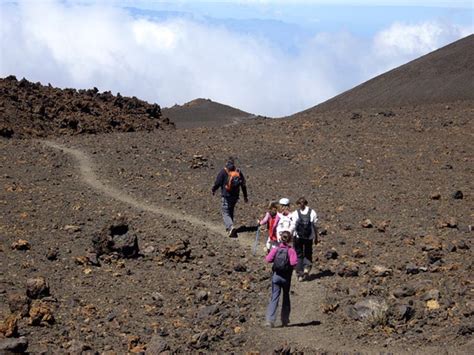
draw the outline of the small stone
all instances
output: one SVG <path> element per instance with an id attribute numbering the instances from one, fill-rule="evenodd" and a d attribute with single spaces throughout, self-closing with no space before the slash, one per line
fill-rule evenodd
<path id="1" fill-rule="evenodd" d="M 18 336 L 18 328 L 17 324 L 18 320 L 17 315 L 13 314 L 11 314 L 11 315 L 4 320 L 5 321 L 0 322 L 0 334 L 8 338 Z"/>
<path id="2" fill-rule="evenodd" d="M 69 232 L 69 233 L 73 233 L 80 232 L 82 230 L 80 226 L 72 225 L 65 225 L 63 228 L 63 230 Z"/>
<path id="3" fill-rule="evenodd" d="M 45 278 L 41 277 L 36 277 L 38 278 L 31 278 L 27 280 L 26 287 L 27 288 L 26 293 L 29 298 L 36 299 L 49 296 L 50 295 L 49 286 Z"/>
<path id="4" fill-rule="evenodd" d="M 426 302 L 426 307 L 430 310 L 435 310 L 440 308 L 440 306 L 437 300 L 430 300 Z"/>
<path id="5" fill-rule="evenodd" d="M 452 198 L 455 199 L 463 199 L 464 196 L 462 191 L 458 190 L 456 191 L 452 194 Z"/>
<path id="6" fill-rule="evenodd" d="M 202 290 L 197 293 L 196 298 L 198 302 L 206 301 L 208 298 L 208 293 L 206 291 Z"/>
<path id="7" fill-rule="evenodd" d="M 359 268 L 357 264 L 353 262 L 348 261 L 341 265 L 337 270 L 337 274 L 342 277 L 354 277 L 358 276 L 359 272 Z"/>
<path id="8" fill-rule="evenodd" d="M 156 334 L 155 333 L 146 347 L 146 354 L 149 355 L 158 355 L 170 350 L 170 348 L 167 342 L 160 336 Z"/>
<path id="9" fill-rule="evenodd" d="M 423 299 L 425 301 L 434 300 L 438 301 L 440 297 L 440 291 L 436 289 L 431 289 L 433 290 L 430 290 L 424 294 Z"/>
<path id="10" fill-rule="evenodd" d="M 395 289 L 392 293 L 394 297 L 399 298 L 412 296 L 415 294 L 415 290 L 413 287 L 409 286 L 402 286 L 404 287 L 399 287 Z"/>
<path id="11" fill-rule="evenodd" d="M 420 268 L 417 266 L 412 264 L 408 264 L 405 269 L 407 274 L 418 274 L 420 272 Z"/>
<path id="12" fill-rule="evenodd" d="M 51 261 L 56 261 L 59 255 L 59 250 L 56 248 L 50 248 L 47 253 L 46 256 L 47 259 Z"/>
<path id="13" fill-rule="evenodd" d="M 26 337 L 19 337 L 21 338 L 16 338 L 0 339 L 0 353 L 25 353 L 28 347 L 28 341 Z"/>
<path id="14" fill-rule="evenodd" d="M 373 266 L 372 270 L 374 274 L 374 276 L 379 277 L 384 277 L 389 276 L 393 274 L 393 270 L 389 268 L 380 265 L 377 265 Z"/>
<path id="15" fill-rule="evenodd" d="M 358 248 L 356 248 L 352 250 L 352 256 L 355 258 L 361 258 L 365 257 L 365 253 L 360 249 Z"/>
<path id="16" fill-rule="evenodd" d="M 440 200 L 441 196 L 441 194 L 439 193 L 433 193 L 430 195 L 430 199 L 435 200 Z"/>
<path id="17" fill-rule="evenodd" d="M 30 300 L 26 295 L 18 293 L 13 293 L 8 296 L 8 303 L 11 313 L 15 313 L 22 317 L 24 317 L 28 316 L 29 312 L 30 304 Z"/>
<path id="18" fill-rule="evenodd" d="M 31 246 L 30 245 L 28 241 L 23 239 L 19 239 L 19 240 L 13 243 L 12 242 L 11 248 L 15 250 L 19 250 L 24 251 L 29 250 Z"/>
<path id="19" fill-rule="evenodd" d="M 235 265 L 234 266 L 234 271 L 239 272 L 245 272 L 247 271 L 247 267 L 244 265 L 239 263 Z"/>
<path id="20" fill-rule="evenodd" d="M 54 323 L 55 321 L 52 309 L 50 305 L 45 302 L 38 300 L 36 300 L 32 303 L 29 314 L 30 315 L 29 324 L 34 326 L 41 325 L 49 325 Z"/>
<path id="21" fill-rule="evenodd" d="M 365 219 L 361 222 L 361 226 L 364 228 L 373 228 L 373 224 L 371 220 L 369 219 Z"/>
<path id="22" fill-rule="evenodd" d="M 336 250 L 334 249 L 330 249 L 332 250 L 328 250 L 324 255 L 324 257 L 328 260 L 334 260 L 338 258 L 338 254 Z"/>
<path id="23" fill-rule="evenodd" d="M 148 246 L 143 249 L 143 254 L 148 255 L 150 255 L 154 253 L 155 251 L 155 247 L 151 246 Z"/>
<path id="24" fill-rule="evenodd" d="M 390 220 L 386 220 L 381 222 L 377 225 L 377 230 L 380 232 L 385 232 L 389 225 L 390 224 Z"/>

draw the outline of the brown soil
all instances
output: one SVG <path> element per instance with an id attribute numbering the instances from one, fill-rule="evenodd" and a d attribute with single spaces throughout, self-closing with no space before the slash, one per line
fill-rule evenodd
<path id="1" fill-rule="evenodd" d="M 208 99 L 197 99 L 182 105 L 175 105 L 169 108 L 162 108 L 163 116 L 168 118 L 175 123 L 177 128 L 213 127 L 231 125 L 237 124 L 256 117 L 256 116 L 232 107 L 215 102 Z"/>

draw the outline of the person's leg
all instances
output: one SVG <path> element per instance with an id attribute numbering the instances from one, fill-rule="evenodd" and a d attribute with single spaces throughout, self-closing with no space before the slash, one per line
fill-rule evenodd
<path id="1" fill-rule="evenodd" d="M 269 304 L 267 308 L 266 319 L 268 325 L 273 326 L 276 319 L 276 317 L 278 306 L 281 290 L 281 277 L 273 273 L 272 278 L 272 291 L 270 300 Z"/>
<path id="2" fill-rule="evenodd" d="M 233 217 L 232 219 L 233 211 L 233 205 L 231 211 L 231 206 L 230 202 L 227 198 L 223 197 L 222 196 L 221 203 L 221 211 L 226 231 L 230 231 L 233 226 Z"/>
<path id="3" fill-rule="evenodd" d="M 297 256 L 297 258 L 296 273 L 298 277 L 302 277 L 303 275 L 304 252 L 303 245 L 304 247 L 302 240 L 299 238 L 295 238 L 294 241 L 294 248 L 296 252 Z"/>
<path id="4" fill-rule="evenodd" d="M 304 273 L 308 275 L 311 270 L 312 266 L 312 259 L 313 251 L 312 247 L 313 245 L 313 241 L 311 240 L 304 240 Z"/>
<path id="5" fill-rule="evenodd" d="M 290 298 L 291 276 L 291 272 L 289 275 L 282 286 L 283 292 L 283 297 L 281 314 L 281 318 L 282 326 L 286 326 L 290 323 L 290 319 L 291 305 Z"/>

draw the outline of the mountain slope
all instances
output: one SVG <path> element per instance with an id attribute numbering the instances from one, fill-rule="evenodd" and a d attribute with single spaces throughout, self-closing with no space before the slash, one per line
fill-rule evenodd
<path id="1" fill-rule="evenodd" d="M 220 126 L 238 123 L 244 119 L 256 117 L 254 115 L 226 105 L 211 101 L 212 100 L 199 98 L 184 104 L 162 109 L 163 116 L 168 117 L 171 121 L 175 123 L 178 128 L 188 128 L 204 126 Z"/>
<path id="2" fill-rule="evenodd" d="M 474 34 L 462 39 L 376 77 L 314 107 L 303 112 L 307 113 L 313 110 L 319 111 L 336 110 L 351 110 L 359 108 L 391 107 L 450 102 L 460 100 L 474 100 Z"/>

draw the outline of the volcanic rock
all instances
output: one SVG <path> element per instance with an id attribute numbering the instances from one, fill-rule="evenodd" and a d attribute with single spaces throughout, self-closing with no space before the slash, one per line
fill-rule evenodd
<path id="1" fill-rule="evenodd" d="M 8 296 L 8 303 L 11 313 L 15 313 L 22 317 L 26 317 L 29 313 L 30 304 L 31 302 L 30 298 L 23 294 L 15 293 L 13 293 Z"/>
<path id="2" fill-rule="evenodd" d="M 10 337 L 14 337 L 18 336 L 18 326 L 17 324 L 18 320 L 17 315 L 13 314 L 9 315 L 4 321 L 0 322 L 0 334 L 8 338 Z"/>
<path id="3" fill-rule="evenodd" d="M 35 300 L 32 304 L 29 313 L 30 318 L 29 320 L 29 324 L 34 326 L 41 325 L 49 325 L 54 323 L 55 321 L 52 308 L 48 303 L 39 300 Z"/>
<path id="4" fill-rule="evenodd" d="M 338 254 L 336 250 L 334 249 L 330 249 L 332 250 L 328 250 L 324 255 L 324 257 L 328 260 L 334 260 L 338 258 Z"/>
<path id="5" fill-rule="evenodd" d="M 26 337 L 22 337 L 18 338 L 14 338 L 0 339 L 0 352 L 5 354 L 12 353 L 25 353 L 28 347 L 28 341 Z"/>
<path id="6" fill-rule="evenodd" d="M 160 336 L 156 334 L 155 333 L 146 347 L 146 355 L 157 355 L 161 354 L 166 351 L 170 350 L 170 347 L 166 341 Z"/>
<path id="7" fill-rule="evenodd" d="M 375 277 L 384 277 L 392 275 L 393 271 L 392 269 L 379 265 L 375 265 L 374 267 L 373 265 L 372 271 Z"/>
<path id="8" fill-rule="evenodd" d="M 26 293 L 29 298 L 34 299 L 38 299 L 40 298 L 49 296 L 50 294 L 49 286 L 45 278 L 41 277 L 37 277 L 35 278 L 31 278 L 27 280 L 26 285 Z"/>
<path id="9" fill-rule="evenodd" d="M 456 191 L 452 194 L 452 198 L 455 199 L 463 199 L 464 195 L 462 191 L 458 190 Z"/>
<path id="10" fill-rule="evenodd" d="M 373 224 L 371 220 L 369 219 L 365 219 L 360 223 L 363 228 L 373 228 Z"/>
<path id="11" fill-rule="evenodd" d="M 414 288 L 410 286 L 403 286 L 395 289 L 392 293 L 394 297 L 399 298 L 413 296 L 415 293 L 416 292 Z"/>
<path id="12" fill-rule="evenodd" d="M 353 262 L 348 261 L 339 266 L 337 270 L 337 274 L 342 277 L 354 277 L 358 276 L 359 272 L 359 268 L 357 264 Z"/>
<path id="13" fill-rule="evenodd" d="M 189 241 L 187 240 L 180 240 L 180 241 L 172 245 L 166 246 L 162 251 L 162 252 L 165 257 L 166 258 L 176 262 L 185 262 L 190 258 L 191 254 L 191 250 L 189 247 Z"/>
<path id="14" fill-rule="evenodd" d="M 23 239 L 19 239 L 19 240 L 13 243 L 12 242 L 11 248 L 15 250 L 28 250 L 30 249 L 30 245 L 28 241 Z"/>
<path id="15" fill-rule="evenodd" d="M 93 248 L 96 255 L 98 256 L 115 253 L 120 257 L 127 258 L 133 258 L 139 255 L 138 237 L 130 232 L 128 224 L 124 218 L 119 218 L 119 220 L 112 224 L 105 227 L 99 232 L 94 234 L 92 241 Z"/>

